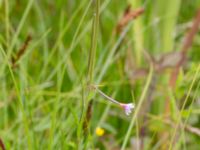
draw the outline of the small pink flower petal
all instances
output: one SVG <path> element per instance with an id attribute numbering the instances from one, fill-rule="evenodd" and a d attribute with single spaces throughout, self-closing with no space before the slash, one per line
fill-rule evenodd
<path id="1" fill-rule="evenodd" d="M 126 114 L 126 115 L 130 115 L 132 111 L 133 107 L 134 109 L 134 104 L 133 103 L 130 103 L 126 104 L 121 104 L 121 105 L 123 108 Z"/>

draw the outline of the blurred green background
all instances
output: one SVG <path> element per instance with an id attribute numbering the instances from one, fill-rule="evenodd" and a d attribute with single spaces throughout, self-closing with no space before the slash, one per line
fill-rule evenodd
<path id="1" fill-rule="evenodd" d="M 120 149 L 135 150 L 198 150 L 200 146 L 200 56 L 200 33 L 195 31 L 195 35 L 186 53 L 185 63 L 181 65 L 174 84 L 170 84 L 172 74 L 176 68 L 176 62 L 182 57 L 180 53 L 184 46 L 184 40 L 193 25 L 193 21 L 200 8 L 200 0 L 99 0 L 99 7 L 96 0 L 0 0 L 0 134 L 0 141 L 8 150 L 37 149 L 46 150 L 95 149 L 116 150 Z M 123 109 L 107 101 L 94 90 L 88 89 L 88 84 L 98 85 L 103 92 L 113 98 L 124 103 L 135 103 L 135 108 L 130 116 L 125 115 Z M 130 12 L 134 12 L 139 8 L 144 8 L 144 12 L 136 18 L 132 18 L 118 32 L 117 27 L 122 20 Z M 97 128 L 101 129 L 103 133 L 99 134 Z M 170 67 L 161 67 L 167 65 Z"/>

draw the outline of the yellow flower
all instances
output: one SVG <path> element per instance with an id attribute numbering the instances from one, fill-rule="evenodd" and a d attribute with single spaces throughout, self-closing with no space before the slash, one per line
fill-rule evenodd
<path id="1" fill-rule="evenodd" d="M 96 131 L 96 135 L 99 136 L 103 136 L 105 131 L 103 128 L 99 127 L 97 127 L 95 133 Z"/>

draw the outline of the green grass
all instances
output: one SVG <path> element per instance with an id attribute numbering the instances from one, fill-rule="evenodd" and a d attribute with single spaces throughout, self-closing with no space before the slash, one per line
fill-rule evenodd
<path id="1" fill-rule="evenodd" d="M 157 58 L 168 52 L 181 51 L 185 35 L 190 27 L 200 5 L 200 0 L 177 0 L 161 1 L 143 0 L 139 1 L 131 0 L 127 1 L 113 0 L 60 0 L 56 1 L 46 0 L 20 0 L 16 1 L 0 0 L 0 85 L 0 139 L 8 150 L 34 149 L 45 149 L 70 149 L 87 149 L 108 149 L 112 150 L 119 149 L 125 150 L 134 149 L 148 150 L 173 149 L 195 150 L 199 148 L 200 138 L 200 102 L 200 62 L 199 43 L 200 36 L 197 32 L 187 55 L 186 63 L 181 67 L 174 87 L 169 85 L 170 76 L 174 68 L 169 68 L 161 72 L 157 72 L 155 66 L 147 57 L 151 55 Z M 128 23 L 121 32 L 116 33 L 116 27 L 129 4 L 132 10 L 141 7 L 145 9 L 144 13 L 135 20 Z M 131 116 L 126 116 L 123 109 L 101 97 L 90 85 L 97 85 L 107 95 L 123 103 L 135 103 L 135 107 Z M 25 43 L 26 39 L 30 34 L 32 38 L 18 62 L 14 68 L 11 59 L 19 55 L 19 51 Z M 95 131 L 98 126 L 106 132 L 100 137 Z M 142 72 L 136 79 L 136 70 L 146 68 L 144 76 Z M 88 109 L 92 100 L 91 115 L 89 118 Z M 83 128 L 87 120 L 87 129 Z"/>

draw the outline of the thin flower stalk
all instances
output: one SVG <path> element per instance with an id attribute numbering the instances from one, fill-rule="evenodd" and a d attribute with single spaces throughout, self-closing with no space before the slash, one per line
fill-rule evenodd
<path id="1" fill-rule="evenodd" d="M 93 85 L 92 84 L 92 88 L 96 90 L 100 95 L 111 102 L 116 104 L 123 108 L 126 114 L 126 115 L 130 115 L 132 111 L 133 108 L 135 107 L 133 103 L 127 103 L 129 104 L 119 102 L 116 100 L 110 97 L 104 93 L 99 89 L 98 88 L 97 86 Z"/>

